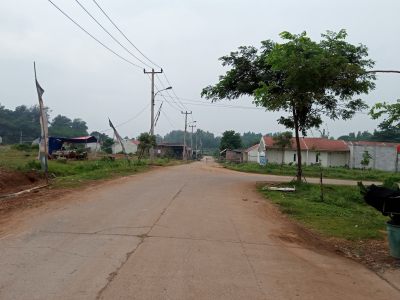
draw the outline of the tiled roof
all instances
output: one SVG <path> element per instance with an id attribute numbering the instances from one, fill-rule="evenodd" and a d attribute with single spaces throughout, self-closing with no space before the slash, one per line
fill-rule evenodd
<path id="1" fill-rule="evenodd" d="M 257 145 L 254 145 L 251 147 L 245 150 L 245 152 L 248 152 L 259 147 L 259 144 L 255 144 Z"/>
<path id="2" fill-rule="evenodd" d="M 317 146 L 317 150 L 328 151 L 349 151 L 349 149 L 343 140 L 330 140 L 323 138 L 315 138 L 299 137 L 301 150 L 311 150 L 313 146 Z M 275 142 L 272 137 L 263 137 L 266 147 L 269 147 L 278 148 L 272 144 Z M 296 139 L 292 137 L 293 143 L 293 149 L 297 149 Z"/>
<path id="3" fill-rule="evenodd" d="M 353 142 L 349 141 L 345 141 L 346 144 L 351 145 L 351 144 L 358 145 L 367 145 L 384 146 L 395 146 L 400 145 L 400 144 L 396 143 L 378 142 L 363 141 Z"/>
<path id="4" fill-rule="evenodd" d="M 138 141 L 130 139 L 130 141 L 136 145 L 139 145 L 141 143 Z"/>

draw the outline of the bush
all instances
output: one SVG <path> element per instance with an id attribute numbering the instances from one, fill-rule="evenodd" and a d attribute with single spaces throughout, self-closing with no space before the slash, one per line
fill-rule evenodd
<path id="1" fill-rule="evenodd" d="M 124 152 L 122 151 L 117 152 L 119 153 L 115 153 L 118 154 L 124 154 Z"/>
<path id="2" fill-rule="evenodd" d="M 31 169 L 40 170 L 41 168 L 41 162 L 39 162 L 41 161 L 31 160 L 26 163 L 26 168 Z"/>
<path id="3" fill-rule="evenodd" d="M 24 143 L 22 144 L 13 144 L 11 147 L 11 149 L 21 151 L 26 151 L 31 149 L 31 148 L 28 144 Z"/>
<path id="4" fill-rule="evenodd" d="M 34 144 L 29 147 L 34 150 L 39 150 L 39 144 Z"/>

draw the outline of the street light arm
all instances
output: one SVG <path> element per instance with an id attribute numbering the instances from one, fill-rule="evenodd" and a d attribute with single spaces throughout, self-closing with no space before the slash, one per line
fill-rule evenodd
<path id="1" fill-rule="evenodd" d="M 165 90 L 169 90 L 173 88 L 171 87 L 167 87 L 169 88 L 165 88 L 161 90 L 160 90 L 156 93 L 155 93 L 154 97 L 160 92 Z"/>

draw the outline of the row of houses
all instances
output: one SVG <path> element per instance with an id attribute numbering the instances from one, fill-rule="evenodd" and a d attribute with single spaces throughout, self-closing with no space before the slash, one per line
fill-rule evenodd
<path id="1" fill-rule="evenodd" d="M 299 143 L 301 151 L 302 164 L 310 165 L 319 164 L 325 167 L 338 167 L 361 168 L 361 162 L 364 151 L 367 150 L 372 157 L 368 167 L 381 170 L 397 172 L 400 168 L 398 155 L 400 151 L 400 144 L 393 143 L 373 142 L 352 142 L 340 140 L 330 140 L 323 138 L 316 138 L 300 137 Z M 245 162 L 262 163 L 267 162 L 281 163 L 283 158 L 285 164 L 294 163 L 298 163 L 297 144 L 296 139 L 293 137 L 293 148 L 282 149 L 273 145 L 275 142 L 272 137 L 262 137 L 260 143 L 245 150 L 234 150 L 226 149 L 220 153 L 225 156 L 225 160 L 238 163 Z M 317 156 L 316 150 L 321 151 L 321 155 Z"/>

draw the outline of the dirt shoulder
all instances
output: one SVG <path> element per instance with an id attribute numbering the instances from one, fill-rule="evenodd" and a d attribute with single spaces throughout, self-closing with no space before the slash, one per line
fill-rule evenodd
<path id="1" fill-rule="evenodd" d="M 6 235 L 12 230 L 38 215 L 50 210 L 54 210 L 67 203 L 80 201 L 83 199 L 82 194 L 88 194 L 94 190 L 100 189 L 104 189 L 111 185 L 116 185 L 125 182 L 121 179 L 143 175 L 147 172 L 126 176 L 117 176 L 113 178 L 87 181 L 78 181 L 73 187 L 55 186 L 51 185 L 46 187 L 32 190 L 32 188 L 45 185 L 46 181 L 41 174 L 34 171 L 29 172 L 3 171 L 0 174 L 0 195 L 12 194 L 28 190 L 29 192 L 23 193 L 13 197 L 0 198 L 0 237 Z M 150 166 L 150 171 L 161 170 L 175 166 Z M 49 180 L 50 183 L 60 179 Z"/>

